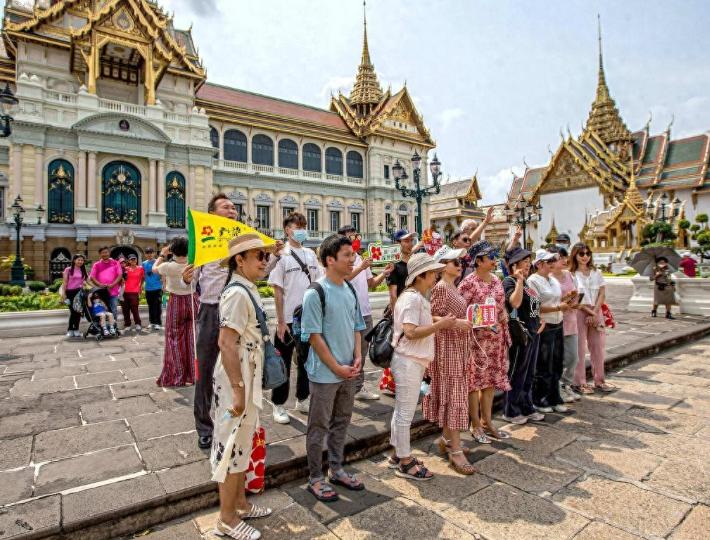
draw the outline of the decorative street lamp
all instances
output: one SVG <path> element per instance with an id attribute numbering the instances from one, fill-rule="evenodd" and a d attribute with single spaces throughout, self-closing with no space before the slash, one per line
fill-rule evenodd
<path id="1" fill-rule="evenodd" d="M 23 222 L 23 217 L 25 210 L 22 204 L 23 201 L 20 194 L 18 195 L 11 206 L 12 213 L 16 231 L 16 252 L 15 259 L 11 268 L 11 284 L 25 286 L 24 272 L 24 268 L 21 257 L 21 239 L 20 235 Z"/>
<path id="2" fill-rule="evenodd" d="M 380 221 L 378 225 L 379 239 L 381 243 L 383 239 L 383 225 L 381 221 Z"/>
<path id="3" fill-rule="evenodd" d="M 439 181 L 441 164 L 435 154 L 433 160 L 429 163 L 433 184 L 427 186 L 421 187 L 420 183 L 421 177 L 421 158 L 416 151 L 411 159 L 413 172 L 414 188 L 408 188 L 406 183 L 408 176 L 405 169 L 397 160 L 392 169 L 394 176 L 396 189 L 399 190 L 403 197 L 415 198 L 417 205 L 417 213 L 415 226 L 418 235 L 421 239 L 422 233 L 422 201 L 424 197 L 440 193 L 440 185 Z"/>
<path id="4" fill-rule="evenodd" d="M 5 88 L 0 93 L 0 101 L 4 114 L 0 115 L 0 137 L 5 138 L 10 136 L 12 131 L 11 124 L 13 117 L 8 114 L 10 108 L 18 103 L 18 100 L 11 90 L 7 82 Z"/>
<path id="5" fill-rule="evenodd" d="M 39 204 L 35 211 L 37 216 L 37 223 L 39 226 L 42 222 L 42 218 L 44 214 L 45 210 L 42 206 L 43 205 Z"/>
<path id="6" fill-rule="evenodd" d="M 542 207 L 538 204 L 536 205 L 526 200 L 521 196 L 512 208 L 507 209 L 506 219 L 509 224 L 514 224 L 522 227 L 523 235 L 523 247 L 527 247 L 527 224 L 538 222 L 541 220 L 541 213 Z"/>

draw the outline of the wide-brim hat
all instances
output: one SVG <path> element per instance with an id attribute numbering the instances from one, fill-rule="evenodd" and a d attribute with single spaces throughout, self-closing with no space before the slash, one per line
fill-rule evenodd
<path id="1" fill-rule="evenodd" d="M 487 256 L 495 257 L 497 254 L 497 249 L 488 242 L 484 240 L 477 242 L 470 247 L 468 253 L 474 260 L 480 257 Z"/>
<path id="2" fill-rule="evenodd" d="M 275 243 L 268 244 L 258 235 L 254 233 L 248 233 L 236 237 L 230 240 L 228 245 L 229 255 L 220 261 L 220 266 L 228 266 L 231 259 L 238 254 L 254 249 L 258 249 L 269 252 L 274 252 L 276 247 Z"/>
<path id="3" fill-rule="evenodd" d="M 549 261 L 554 259 L 558 257 L 558 254 L 550 252 L 544 249 L 536 250 L 536 255 L 532 265 L 536 265 L 541 262 L 545 261 Z"/>
<path id="4" fill-rule="evenodd" d="M 505 260 L 508 265 L 511 266 L 520 262 L 527 258 L 532 256 L 531 252 L 521 247 L 515 247 L 505 252 Z"/>
<path id="5" fill-rule="evenodd" d="M 445 265 L 437 262 L 429 255 L 425 253 L 417 253 L 410 258 L 407 264 L 408 275 L 405 284 L 405 286 L 409 287 L 417 276 L 429 271 L 438 270 L 444 268 Z"/>
<path id="6" fill-rule="evenodd" d="M 451 261 L 462 257 L 465 255 L 466 249 L 462 248 L 455 249 L 448 246 L 444 245 L 435 252 L 433 256 L 435 262 Z"/>

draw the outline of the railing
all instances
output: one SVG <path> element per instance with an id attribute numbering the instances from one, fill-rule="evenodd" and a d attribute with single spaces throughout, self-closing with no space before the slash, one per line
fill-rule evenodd
<path id="1" fill-rule="evenodd" d="M 337 181 L 339 182 L 343 180 L 343 177 L 340 175 L 327 174 L 325 175 L 327 180 Z"/>
<path id="2" fill-rule="evenodd" d="M 175 122 L 188 123 L 190 122 L 190 116 L 183 114 L 171 112 L 164 112 L 163 115 L 164 120 Z"/>
<path id="3" fill-rule="evenodd" d="M 299 174 L 299 170 L 297 169 L 287 168 L 283 167 L 279 167 L 277 171 L 281 174 L 292 176 L 298 176 Z"/>
<path id="4" fill-rule="evenodd" d="M 107 99 L 99 99 L 99 108 L 117 112 L 125 113 L 140 116 L 146 116 L 146 107 L 144 106 L 124 103 Z"/>
<path id="5" fill-rule="evenodd" d="M 363 182 L 363 178 L 349 177 L 347 177 L 347 182 L 357 184 L 362 184 Z"/>
<path id="6" fill-rule="evenodd" d="M 229 160 L 215 160 L 218 167 L 223 168 L 229 169 L 244 170 L 248 170 L 248 163 L 244 162 L 235 161 Z"/>
<path id="7" fill-rule="evenodd" d="M 252 164 L 253 170 L 256 172 L 262 172 L 273 173 L 275 168 L 274 167 L 274 166 L 258 164 Z"/>
<path id="8" fill-rule="evenodd" d="M 77 101 L 77 95 L 71 94 L 49 90 L 43 90 L 43 99 L 50 101 L 54 101 L 65 104 L 75 104 Z"/>
<path id="9" fill-rule="evenodd" d="M 327 174 L 323 172 L 307 171 L 300 169 L 296 169 L 266 165 L 219 159 L 214 158 L 213 161 L 213 166 L 219 169 L 265 173 L 291 177 L 297 177 L 306 179 L 321 180 L 326 180 L 340 183 L 345 182 L 349 184 L 364 185 L 364 179 L 355 177 Z M 389 186 L 392 183 L 387 180 Z"/>
<path id="10" fill-rule="evenodd" d="M 303 177 L 315 179 L 322 179 L 323 177 L 323 173 L 321 172 L 307 171 L 301 171 L 301 174 Z"/>

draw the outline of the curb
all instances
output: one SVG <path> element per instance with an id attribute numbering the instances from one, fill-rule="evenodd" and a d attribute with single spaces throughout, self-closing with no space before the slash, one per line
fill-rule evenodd
<path id="1" fill-rule="evenodd" d="M 142 502 L 139 507 L 134 505 L 72 523 L 71 530 L 63 529 L 62 533 L 52 530 L 40 531 L 16 537 L 25 539 L 34 538 L 49 538 L 65 540 L 105 540 L 140 532 L 170 520 L 201 510 L 215 506 L 218 502 L 216 483 L 209 481 L 155 499 Z M 605 364 L 606 370 L 615 370 L 649 356 L 702 338 L 710 335 L 710 323 L 698 325 L 689 331 L 681 332 L 651 344 L 645 344 L 607 357 Z M 345 448 L 345 462 L 349 463 L 371 457 L 389 448 L 389 431 L 382 431 L 370 436 L 348 442 Z M 300 456 L 268 468 L 266 478 L 266 488 L 273 488 L 306 477 L 308 472 L 306 457 Z M 412 441 L 417 440 L 438 432 L 438 427 L 420 418 L 412 424 L 411 433 Z M 494 410 L 500 410 L 503 400 L 503 393 L 497 393 L 494 400 Z M 591 367 L 587 365 L 587 376 L 591 375 Z"/>

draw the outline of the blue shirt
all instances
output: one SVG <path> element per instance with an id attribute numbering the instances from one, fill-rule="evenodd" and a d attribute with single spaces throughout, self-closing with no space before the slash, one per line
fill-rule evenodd
<path id="1" fill-rule="evenodd" d="M 352 366 L 354 360 L 355 342 L 354 331 L 364 331 L 366 326 L 354 293 L 345 282 L 340 286 L 336 285 L 324 277 L 317 281 L 324 288 L 325 298 L 325 318 L 322 314 L 320 299 L 316 290 L 308 289 L 304 295 L 301 325 L 301 341 L 307 341 L 311 334 L 321 334 L 338 364 Z M 311 346 L 306 364 L 306 370 L 311 381 L 318 383 L 337 383 L 344 380 L 335 375 L 320 359 Z"/>
<path id="2" fill-rule="evenodd" d="M 151 260 L 142 262 L 142 266 L 145 274 L 145 290 L 149 291 L 162 290 L 162 283 L 160 277 L 157 272 L 152 271 L 155 259 Z"/>

